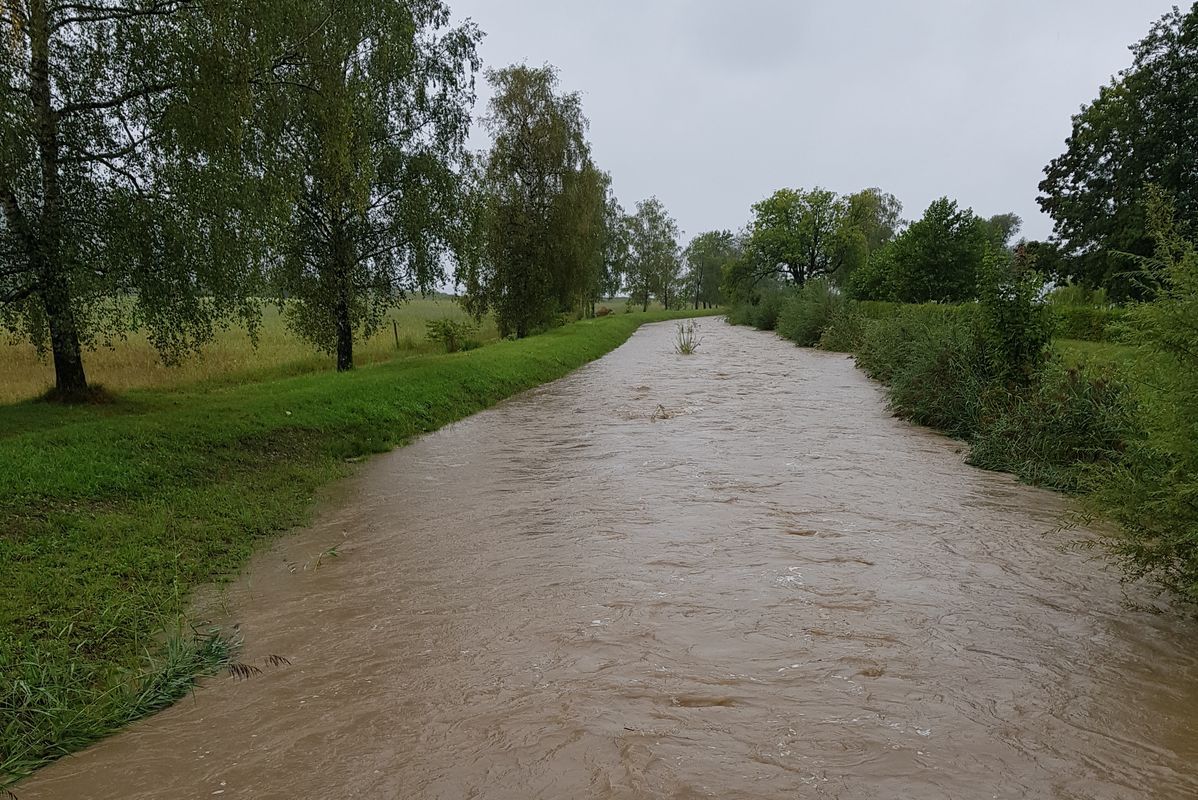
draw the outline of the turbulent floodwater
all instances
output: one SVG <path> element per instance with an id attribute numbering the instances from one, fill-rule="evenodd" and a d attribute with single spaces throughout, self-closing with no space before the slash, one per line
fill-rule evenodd
<path id="1" fill-rule="evenodd" d="M 1077 534 L 1053 533 L 1065 508 L 1060 498 L 963 465 L 959 444 L 891 418 L 880 393 L 843 356 L 800 350 L 767 334 L 707 320 L 697 356 L 672 353 L 673 325 L 646 326 L 618 351 L 570 376 L 377 459 L 344 486 L 313 526 L 260 556 L 227 600 L 247 639 L 245 661 L 258 664 L 274 653 L 292 661 L 248 681 L 219 678 L 180 705 L 38 775 L 17 791 L 23 800 L 42 798 L 878 798 L 1180 798 L 1198 796 L 1198 669 L 1190 623 L 1124 609 L 1117 578 L 1092 558 L 1060 548 Z"/>

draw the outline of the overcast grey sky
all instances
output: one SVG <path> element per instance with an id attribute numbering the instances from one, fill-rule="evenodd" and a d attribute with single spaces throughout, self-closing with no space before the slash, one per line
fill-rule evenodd
<path id="1" fill-rule="evenodd" d="M 1035 199 L 1043 165 L 1062 151 L 1073 113 L 1131 58 L 1127 50 L 1176 0 L 600 0 L 447 0 L 458 17 L 472 17 L 487 34 L 480 52 L 488 68 L 522 62 L 557 65 L 564 89 L 581 91 L 597 165 L 612 173 L 615 192 L 629 210 L 640 199 L 657 194 L 689 236 L 708 229 L 741 227 L 748 219 L 750 205 L 781 187 L 825 187 L 842 193 L 876 185 L 900 197 L 906 218 L 917 218 L 930 201 L 945 194 L 984 215 L 1013 211 L 1025 219 L 1024 235 L 1040 239 L 1051 231 L 1051 221 L 1040 214 Z M 480 113 L 487 96 L 486 82 L 480 82 Z"/>

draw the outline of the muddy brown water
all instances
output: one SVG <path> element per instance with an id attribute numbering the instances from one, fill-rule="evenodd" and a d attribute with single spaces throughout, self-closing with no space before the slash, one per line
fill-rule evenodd
<path id="1" fill-rule="evenodd" d="M 1088 555 L 1061 549 L 1075 534 L 1052 533 L 1067 505 L 1058 497 L 964 465 L 958 444 L 890 417 L 881 394 L 844 356 L 801 350 L 768 335 L 705 319 L 701 351 L 690 358 L 672 353 L 672 325 L 646 326 L 618 351 L 576 373 L 377 459 L 339 488 L 313 525 L 260 555 L 227 600 L 245 635 L 247 663 L 278 653 L 292 662 L 249 680 L 217 678 L 181 704 L 35 776 L 17 790 L 22 800 L 57 798 L 906 798 L 1181 798 L 1198 796 L 1198 671 L 1193 624 L 1126 609 L 1116 575 Z"/>

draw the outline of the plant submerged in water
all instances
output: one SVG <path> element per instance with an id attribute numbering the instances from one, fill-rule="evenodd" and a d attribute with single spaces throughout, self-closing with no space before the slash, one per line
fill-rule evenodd
<path id="1" fill-rule="evenodd" d="M 690 355 L 695 353 L 702 341 L 699 332 L 699 325 L 694 319 L 678 322 L 676 327 L 675 346 L 676 352 L 683 355 Z"/>

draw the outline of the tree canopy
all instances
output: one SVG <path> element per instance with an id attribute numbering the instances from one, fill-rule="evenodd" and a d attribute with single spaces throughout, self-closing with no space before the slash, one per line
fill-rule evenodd
<path id="1" fill-rule="evenodd" d="M 466 265 L 458 277 L 466 291 L 465 306 L 477 316 L 493 310 L 501 332 L 523 337 L 550 323 L 556 314 L 592 298 L 610 264 L 605 257 L 610 206 L 608 197 L 609 179 L 592 163 L 580 95 L 558 92 L 558 76 L 555 68 L 518 65 L 486 73 L 494 91 L 484 122 L 494 141 L 485 159 L 478 186 L 477 257 Z"/>
<path id="2" fill-rule="evenodd" d="M 1145 187 L 1152 183 L 1174 196 L 1178 220 L 1183 226 L 1198 227 L 1198 125 L 1198 90 L 1198 3 L 1186 11 L 1175 8 L 1155 23 L 1146 37 L 1131 47 L 1134 61 L 1075 116 L 1065 152 L 1047 165 L 1038 203 L 1054 219 L 1054 230 L 1068 260 L 1068 277 L 1092 287 L 1104 286 L 1120 297 L 1142 292 L 1134 273 L 1143 261 L 1126 256 L 1150 257 L 1154 249 L 1146 214 Z"/>
<path id="3" fill-rule="evenodd" d="M 690 242 L 684 252 L 684 258 L 688 268 L 688 296 L 693 299 L 695 309 L 701 304 L 716 306 L 722 301 L 721 287 L 725 271 L 733 265 L 739 256 L 739 247 L 736 237 L 730 230 L 704 232 L 697 235 Z"/>
<path id="4" fill-rule="evenodd" d="M 943 197 L 930 205 L 921 219 L 911 224 L 889 244 L 875 252 L 866 267 L 856 273 L 850 281 L 849 290 L 855 297 L 915 303 L 934 301 L 957 302 L 975 298 L 980 272 L 988 249 L 993 249 L 996 236 L 994 228 L 986 221 L 976 216 L 971 209 L 960 209 L 955 201 Z"/>
<path id="5" fill-rule="evenodd" d="M 246 288 L 255 284 L 264 256 L 253 219 L 260 196 L 248 181 L 246 163 L 257 143 L 245 126 L 253 90 L 270 67 L 271 56 L 258 45 L 273 39 L 270 3 L 198 3 L 170 0 L 148 4 L 100 0 L 83 4 L 30 0 L 0 5 L 0 194 L 0 325 L 53 354 L 58 394 L 76 396 L 88 389 L 81 349 L 142 326 L 168 362 L 193 349 L 229 318 L 239 317 L 252 327 L 257 310 Z"/>
<path id="6" fill-rule="evenodd" d="M 445 259 L 459 259 L 466 250 L 461 166 L 470 122 L 479 33 L 472 23 L 450 28 L 450 11 L 442 0 L 414 0 L 401 4 L 383 0 L 345 0 L 333 15 L 322 4 L 296 3 L 302 21 L 292 29 L 307 32 L 292 48 L 294 56 L 277 75 L 290 94 L 281 137 L 281 168 L 290 175 L 286 196 L 295 198 L 286 215 L 273 283 L 290 326 L 320 349 L 335 354 L 338 370 L 352 369 L 354 338 L 370 335 L 379 327 L 388 309 L 414 291 L 428 291 L 446 280 Z"/>
<path id="7" fill-rule="evenodd" d="M 749 225 L 742 257 L 728 275 L 729 285 L 742 289 L 755 286 L 767 278 L 776 278 L 800 286 L 811 278 L 834 273 L 840 268 L 848 251 L 844 223 L 848 216 L 849 204 L 833 192 L 816 187 L 812 190 L 781 189 L 768 198 L 753 205 L 753 218 Z"/>
<path id="8" fill-rule="evenodd" d="M 655 298 L 668 308 L 678 299 L 681 264 L 680 250 L 678 242 L 679 230 L 676 222 L 659 199 L 652 197 L 637 204 L 636 212 L 628 218 L 628 284 L 631 300 L 646 309 L 651 299 Z"/>
<path id="9" fill-rule="evenodd" d="M 871 255 L 893 240 L 902 227 L 902 203 L 893 195 L 873 186 L 850 195 L 847 199 L 847 211 L 841 225 L 841 245 L 844 254 L 838 280 L 843 285 L 849 280 L 852 273 L 867 263 Z"/>

